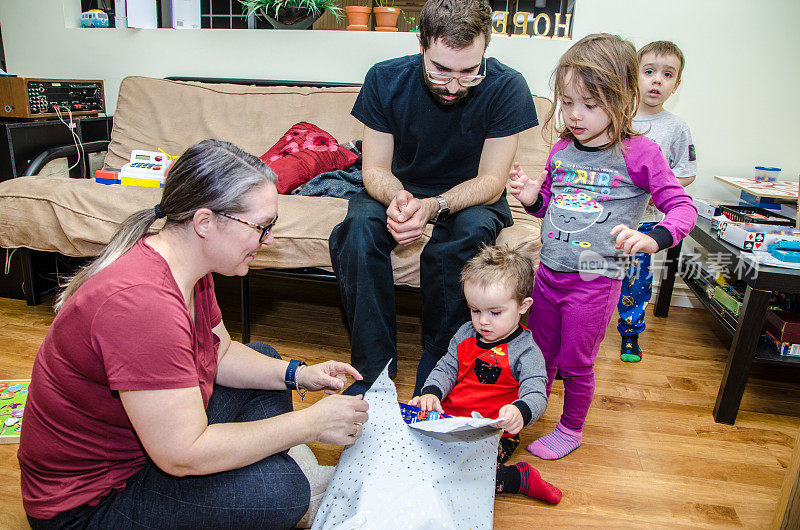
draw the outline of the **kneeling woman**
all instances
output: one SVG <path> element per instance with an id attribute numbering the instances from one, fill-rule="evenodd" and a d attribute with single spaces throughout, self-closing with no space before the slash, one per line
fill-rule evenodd
<path id="1" fill-rule="evenodd" d="M 349 364 L 330 361 L 311 366 L 285 361 L 267 344 L 244 345 L 229 339 L 215 298 L 212 273 L 243 276 L 260 245 L 272 243 L 271 229 L 277 219 L 275 176 L 261 161 L 227 142 L 208 140 L 189 148 L 169 171 L 159 206 L 135 213 L 125 221 L 102 254 L 73 277 L 55 306 L 58 312 L 35 359 L 19 452 L 24 506 L 33 528 L 291 528 L 305 513 L 309 504 L 309 482 L 286 450 L 296 445 L 316 440 L 343 445 L 353 442 L 367 416 L 367 403 L 357 397 L 332 395 L 303 410 L 293 412 L 289 387 L 335 392 L 343 388 L 346 374 L 362 378 Z M 147 235 L 153 223 L 164 216 L 166 226 L 155 234 Z"/>

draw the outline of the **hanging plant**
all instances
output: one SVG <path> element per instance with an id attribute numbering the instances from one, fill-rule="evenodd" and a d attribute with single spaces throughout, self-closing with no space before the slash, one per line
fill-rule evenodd
<path id="1" fill-rule="evenodd" d="M 338 0 L 239 0 L 243 7 L 246 16 L 263 16 L 268 19 L 272 18 L 284 24 L 289 25 L 300 19 L 311 17 L 315 19 L 322 15 L 325 10 L 330 11 L 337 19 L 342 17 L 343 10 L 338 4 Z M 294 21 L 286 17 L 291 17 Z"/>

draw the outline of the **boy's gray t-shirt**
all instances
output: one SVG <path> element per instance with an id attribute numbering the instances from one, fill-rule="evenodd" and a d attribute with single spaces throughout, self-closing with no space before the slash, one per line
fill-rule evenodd
<path id="1" fill-rule="evenodd" d="M 695 149 L 689 128 L 683 119 L 668 111 L 664 110 L 653 115 L 637 116 L 633 118 L 633 128 L 658 144 L 675 176 L 680 178 L 696 176 L 697 170 Z M 663 214 L 657 210 L 654 205 L 648 204 L 642 217 L 642 223 L 649 222 L 658 222 L 663 218 Z"/>

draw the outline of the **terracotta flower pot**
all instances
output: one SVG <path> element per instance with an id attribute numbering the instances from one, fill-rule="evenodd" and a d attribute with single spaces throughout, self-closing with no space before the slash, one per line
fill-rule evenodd
<path id="1" fill-rule="evenodd" d="M 348 19 L 349 26 L 368 26 L 370 14 L 372 12 L 372 8 L 365 6 L 346 6 L 345 9 Z"/>
<path id="2" fill-rule="evenodd" d="M 387 27 L 396 26 L 397 20 L 399 13 L 399 9 L 395 7 L 386 7 L 378 6 L 373 9 L 376 21 L 376 26 Z"/>

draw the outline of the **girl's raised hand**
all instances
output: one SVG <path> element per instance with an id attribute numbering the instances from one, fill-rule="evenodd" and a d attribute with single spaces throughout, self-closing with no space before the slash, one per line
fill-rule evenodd
<path id="1" fill-rule="evenodd" d="M 623 249 L 624 255 L 632 256 L 640 252 L 652 254 L 659 250 L 657 242 L 651 237 L 636 230 L 632 229 L 626 225 L 621 224 L 614 227 L 610 233 L 612 236 L 617 234 L 615 246 L 616 249 Z"/>
<path id="2" fill-rule="evenodd" d="M 530 179 L 520 166 L 518 162 L 514 162 L 513 167 L 509 174 L 511 194 L 519 200 L 524 205 L 529 206 L 535 203 L 539 197 L 539 193 L 547 175 L 547 171 L 545 169 L 536 180 Z"/>

